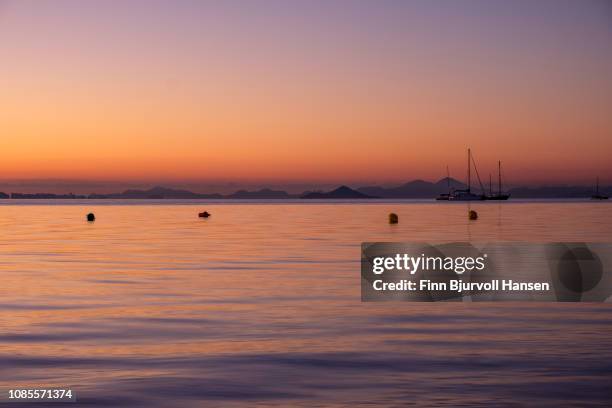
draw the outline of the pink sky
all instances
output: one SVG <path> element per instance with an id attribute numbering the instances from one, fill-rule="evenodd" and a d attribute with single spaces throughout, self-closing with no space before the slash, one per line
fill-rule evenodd
<path id="1" fill-rule="evenodd" d="M 612 181 L 612 11 L 607 2 L 452 2 L 305 2 L 255 1 L 246 3 L 177 1 L 79 2 L 0 1 L 0 44 L 4 55 L 0 68 L 1 180 L 65 179 L 163 183 L 217 183 L 268 184 L 399 183 L 418 178 L 433 180 L 443 177 L 448 164 L 453 178 L 465 178 L 465 148 L 472 146 L 482 176 L 495 171 L 497 159 L 502 159 L 508 179 L 516 184 L 591 183 L 598 174 L 604 183 Z"/>

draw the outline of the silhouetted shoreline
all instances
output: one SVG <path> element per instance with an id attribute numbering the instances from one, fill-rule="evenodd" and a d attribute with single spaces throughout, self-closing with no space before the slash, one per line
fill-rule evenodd
<path id="1" fill-rule="evenodd" d="M 449 186 L 454 189 L 466 188 L 464 184 L 457 180 L 444 178 L 436 182 L 430 182 L 422 180 L 415 180 L 395 187 L 366 186 L 353 189 L 344 185 L 330 191 L 309 191 L 299 194 L 291 194 L 282 190 L 274 190 L 266 188 L 254 191 L 240 190 L 230 194 L 208 193 L 198 193 L 182 189 L 176 189 L 158 186 L 147 190 L 129 189 L 119 193 L 102 194 L 94 193 L 87 195 L 82 194 L 24 193 L 6 193 L 0 192 L 0 199 L 230 199 L 234 200 L 249 199 L 375 199 L 433 199 L 440 194 L 447 193 Z M 512 198 L 539 199 L 576 198 L 589 198 L 594 190 L 588 186 L 543 186 L 541 187 L 517 187 L 509 189 Z M 612 193 L 612 186 L 600 186 L 600 192 L 607 194 Z"/>

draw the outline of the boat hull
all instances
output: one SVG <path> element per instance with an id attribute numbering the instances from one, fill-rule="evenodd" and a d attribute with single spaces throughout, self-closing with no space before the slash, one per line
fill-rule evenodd
<path id="1" fill-rule="evenodd" d="M 487 196 L 485 199 L 487 200 L 500 201 L 504 200 L 508 200 L 510 196 L 509 194 L 498 194 L 500 195 Z"/>
<path id="2" fill-rule="evenodd" d="M 436 201 L 449 201 L 450 199 L 450 194 L 442 194 L 435 198 Z"/>
<path id="3" fill-rule="evenodd" d="M 485 200 L 485 196 L 483 195 L 479 195 L 471 193 L 458 193 L 460 194 L 456 194 L 449 197 L 449 201 L 481 201 Z"/>

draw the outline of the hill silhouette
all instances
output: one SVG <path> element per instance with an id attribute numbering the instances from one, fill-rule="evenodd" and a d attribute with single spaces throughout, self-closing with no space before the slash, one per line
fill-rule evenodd
<path id="1" fill-rule="evenodd" d="M 215 193 L 197 193 L 187 190 L 169 188 L 157 186 L 147 190 L 129 189 L 121 193 L 105 194 L 91 194 L 88 198 L 101 199 L 109 198 L 122 199 L 286 199 L 294 197 L 284 191 L 274 190 L 266 188 L 255 191 L 240 190 L 228 195 L 223 195 Z"/>
<path id="2" fill-rule="evenodd" d="M 578 186 L 545 186 L 536 188 L 530 187 L 519 187 L 510 189 L 509 192 L 513 198 L 540 198 L 544 199 L 549 198 L 583 198 L 590 197 L 594 192 L 593 188 Z M 612 189 L 611 187 L 600 187 L 600 193 L 609 194 Z"/>
<path id="3" fill-rule="evenodd" d="M 366 199 L 375 198 L 398 199 L 432 199 L 443 193 L 448 193 L 450 183 L 451 189 L 462 189 L 466 187 L 462 182 L 451 178 L 444 178 L 436 182 L 430 182 L 422 180 L 415 180 L 394 187 L 367 186 L 354 189 L 344 185 L 328 192 L 316 191 L 307 191 L 300 195 L 292 195 L 285 191 L 266 188 L 254 191 L 239 190 L 231 194 L 225 195 L 214 193 L 198 193 L 182 189 L 176 189 L 158 186 L 145 190 L 129 189 L 119 193 L 82 195 L 68 194 L 38 193 L 15 193 L 7 194 L 0 191 L 0 199 L 146 199 L 288 199 L 292 198 L 315 199 Z M 542 186 L 540 187 L 517 187 L 509 189 L 512 198 L 540 198 L 544 199 L 567 198 L 589 198 L 594 192 L 594 188 L 587 186 Z M 612 186 L 600 186 L 600 194 L 612 195 Z"/>
<path id="4" fill-rule="evenodd" d="M 350 188 L 347 186 L 343 185 L 329 192 L 308 192 L 301 196 L 301 198 L 306 199 L 363 199 L 378 198 Z"/>
<path id="5" fill-rule="evenodd" d="M 186 190 L 175 189 L 157 186 L 147 190 L 129 189 L 121 193 L 105 194 L 91 194 L 88 198 L 101 199 L 107 198 L 126 199 L 206 199 L 223 198 L 223 196 L 219 194 L 204 194 L 196 193 Z"/>
<path id="6" fill-rule="evenodd" d="M 450 181 L 451 189 L 464 189 L 466 185 L 457 180 L 446 177 L 434 183 L 422 180 L 417 180 L 411 181 L 396 187 L 387 188 L 376 186 L 357 188 L 358 191 L 365 194 L 382 198 L 433 198 L 443 193 L 448 193 L 448 186 Z"/>
<path id="7" fill-rule="evenodd" d="M 232 194 L 225 196 L 225 198 L 236 199 L 285 199 L 292 198 L 294 197 L 284 191 L 277 190 L 273 190 L 266 188 L 255 191 L 240 190 Z"/>

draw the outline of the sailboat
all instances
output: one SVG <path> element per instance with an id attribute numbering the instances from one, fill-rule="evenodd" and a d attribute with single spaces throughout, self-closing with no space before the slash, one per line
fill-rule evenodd
<path id="1" fill-rule="evenodd" d="M 501 169 L 501 161 L 498 161 L 498 190 L 496 194 L 492 194 L 491 182 L 491 178 L 490 181 L 490 191 L 488 196 L 486 196 L 486 200 L 508 200 L 510 196 L 509 194 L 502 193 Z"/>
<path id="2" fill-rule="evenodd" d="M 447 181 L 448 193 L 441 193 L 437 198 L 436 196 L 436 200 L 441 201 L 447 201 L 451 198 L 450 197 L 452 194 L 450 182 L 450 175 L 448 165 L 447 168 Z"/>
<path id="3" fill-rule="evenodd" d="M 478 201 L 485 200 L 486 196 L 483 194 L 478 194 L 472 193 L 471 188 L 471 166 L 474 162 L 474 168 L 480 184 L 481 191 L 484 191 L 476 166 L 471 154 L 471 149 L 468 148 L 468 157 L 467 180 L 467 189 L 455 190 L 449 197 L 449 201 Z"/>
<path id="4" fill-rule="evenodd" d="M 609 197 L 606 195 L 600 193 L 599 190 L 599 177 L 597 177 L 596 182 L 596 190 L 595 194 L 591 196 L 591 199 L 594 200 L 607 200 Z"/>

